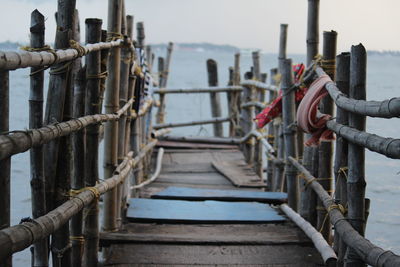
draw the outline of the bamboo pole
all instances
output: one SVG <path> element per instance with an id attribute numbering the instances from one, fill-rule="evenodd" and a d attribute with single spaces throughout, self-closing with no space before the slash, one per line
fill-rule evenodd
<path id="1" fill-rule="evenodd" d="M 274 119 L 278 121 L 277 122 L 278 128 L 275 135 L 277 144 L 276 143 L 277 151 L 277 158 L 280 160 L 284 161 L 285 157 L 285 147 L 283 131 L 282 121 L 279 117 L 279 119 Z M 285 176 L 284 175 L 284 164 L 275 164 L 274 167 L 274 174 L 273 180 L 272 191 L 278 191 L 283 192 L 283 185 Z"/>
<path id="2" fill-rule="evenodd" d="M 161 95 L 170 94 L 179 94 L 200 93 L 214 93 L 225 92 L 229 93 L 232 92 L 236 92 L 240 93 L 243 89 L 243 87 L 239 85 L 232 85 L 234 86 L 219 87 L 215 87 L 209 88 L 211 87 L 201 88 L 183 88 L 173 89 L 175 88 L 169 89 L 159 89 L 154 91 L 154 94 L 159 94 L 161 99 Z"/>
<path id="3" fill-rule="evenodd" d="M 314 227 L 286 204 L 281 204 L 280 208 L 298 227 L 302 229 L 305 234 L 311 239 L 315 247 L 321 255 L 323 259 L 326 266 L 331 267 L 336 267 L 337 257 L 331 246 L 328 244 L 324 238 Z"/>
<path id="4" fill-rule="evenodd" d="M 275 167 L 273 163 L 270 159 L 270 157 L 267 157 L 267 183 L 271 191 L 276 191 L 277 185 L 276 183 L 277 179 L 274 179 L 274 170 L 279 171 Z M 274 128 L 274 123 L 276 122 L 270 122 L 268 126 L 267 131 L 268 137 L 268 141 L 272 146 L 276 147 L 275 141 L 276 142 L 277 142 L 277 138 L 276 140 L 274 134 L 275 129 Z M 274 68 L 270 70 L 270 84 L 273 85 L 277 85 L 277 82 L 275 78 L 277 74 L 278 70 Z M 272 102 L 276 97 L 276 92 L 270 91 L 269 94 L 269 102 L 272 103 Z M 282 166 L 278 166 L 279 169 Z"/>
<path id="5" fill-rule="evenodd" d="M 283 69 L 282 71 L 281 61 L 287 58 L 287 36 L 288 24 L 281 24 L 280 26 L 280 30 L 279 49 L 278 59 L 279 65 L 279 73 L 283 74 L 282 73 Z"/>
<path id="6" fill-rule="evenodd" d="M 364 236 L 366 223 L 365 218 L 365 189 L 366 185 L 365 176 L 365 148 L 353 143 L 349 143 L 348 148 L 348 176 L 347 183 L 348 205 L 348 220 L 356 231 L 362 236 Z M 366 98 L 366 67 L 367 61 L 366 52 L 364 46 L 362 44 L 351 47 L 350 66 L 350 83 L 349 94 L 350 98 L 365 100 Z M 365 131 L 366 123 L 366 117 L 361 115 L 349 113 L 348 118 L 350 127 L 354 128 L 360 131 Z M 365 263 L 361 260 L 353 249 L 349 248 L 348 247 L 346 255 L 346 264 L 350 266 L 365 266 Z"/>
<path id="7" fill-rule="evenodd" d="M 119 75 L 120 69 L 120 48 L 112 48 L 110 51 L 108 66 L 109 75 L 107 81 L 106 89 L 105 108 L 107 113 L 112 113 L 119 109 L 119 95 L 120 79 Z M 104 142 L 104 177 L 111 177 L 117 164 L 118 160 L 117 150 L 118 148 L 118 122 L 116 121 L 105 123 Z M 116 214 L 117 189 L 113 189 L 104 196 L 104 208 L 103 231 L 113 231 L 117 229 Z M 112 39 L 116 35 L 120 34 L 121 30 L 122 0 L 108 0 L 108 34 Z"/>
<path id="8" fill-rule="evenodd" d="M 94 52 L 86 56 L 86 75 L 87 79 L 85 109 L 85 115 L 89 115 L 98 114 L 101 110 L 100 102 L 101 88 L 101 80 L 103 77 L 101 67 L 101 52 Z M 85 208 L 85 213 L 86 215 L 84 233 L 85 240 L 84 261 L 85 266 L 97 266 L 98 258 L 99 224 L 99 211 L 98 202 L 96 199 Z M 99 140 L 99 125 L 95 124 L 87 127 L 85 169 L 85 187 L 91 187 L 96 185 L 99 180 L 98 164 Z M 102 36 L 102 20 L 92 18 L 94 19 L 86 19 L 86 43 L 95 43 L 101 40 Z"/>
<path id="9" fill-rule="evenodd" d="M 257 90 L 261 90 L 262 89 L 268 91 L 273 91 L 277 92 L 278 90 L 277 86 L 270 85 L 260 81 L 250 80 L 246 80 L 241 83 L 242 86 L 254 86 Z"/>
<path id="10" fill-rule="evenodd" d="M 134 94 L 135 85 L 136 81 L 136 77 L 133 70 L 135 66 L 134 65 L 134 61 L 135 51 L 131 51 L 130 69 L 129 73 L 128 92 L 128 99 L 132 98 Z M 133 118 L 132 105 L 128 108 L 128 113 L 126 121 L 125 144 L 125 151 L 131 151 L 131 123 Z M 130 40 L 133 40 L 133 31 L 134 23 L 133 16 L 127 15 L 126 19 L 127 23 L 127 35 Z M 130 191 L 129 186 L 130 188 L 131 179 L 125 179 L 124 189 L 125 188 L 123 196 L 123 201 L 122 206 L 124 207 L 126 204 L 126 199 L 130 196 Z"/>
<path id="11" fill-rule="evenodd" d="M 46 190 L 48 193 L 46 199 L 46 207 L 48 211 L 62 204 L 68 200 L 68 194 L 71 188 L 72 152 L 71 136 L 65 136 L 57 140 L 53 141 L 45 146 L 45 164 Z M 73 86 L 72 80 L 75 72 L 74 67 L 76 66 L 73 61 L 63 64 L 57 64 L 50 70 L 51 78 L 50 78 L 45 117 L 45 124 L 63 121 L 67 121 L 72 118 Z M 75 36 L 74 31 L 76 28 L 74 25 L 76 0 L 70 0 L 64 1 L 58 0 L 58 10 L 56 14 L 57 26 L 55 45 L 55 49 L 64 49 L 70 47 L 70 42 Z M 68 266 L 71 264 L 70 235 L 68 222 L 52 234 L 51 246 L 53 266 Z"/>
<path id="12" fill-rule="evenodd" d="M 307 38 L 306 42 L 307 50 L 307 68 L 311 63 L 312 61 L 318 53 L 319 37 L 319 4 L 320 0 L 308 0 L 307 32 Z M 301 201 L 300 214 L 308 221 L 315 227 L 317 222 L 316 209 L 316 204 L 317 200 L 314 191 L 309 188 L 305 186 L 305 182 L 301 180 L 302 187 L 304 191 L 301 195 Z M 306 169 L 317 176 L 314 172 L 312 172 L 313 166 L 313 155 L 316 155 L 318 153 L 318 149 L 315 147 L 309 147 L 305 146 L 303 150 L 303 158 L 302 162 Z M 309 139 L 312 135 L 306 134 L 304 138 Z"/>
<path id="13" fill-rule="evenodd" d="M 169 75 L 171 59 L 172 57 L 173 47 L 173 43 L 169 41 L 167 49 L 167 53 L 164 66 L 163 75 L 163 82 L 161 87 L 166 89 L 168 80 Z"/>
<path id="14" fill-rule="evenodd" d="M 218 76 L 217 63 L 215 60 L 209 59 L 207 61 L 208 84 L 210 87 L 214 87 L 218 86 Z M 210 93 L 210 97 L 211 113 L 213 118 L 217 118 L 222 116 L 221 105 L 220 95 L 217 93 Z M 222 137 L 223 135 L 223 125 L 220 123 L 215 123 L 213 126 L 214 131 L 214 135 L 217 137 Z"/>
<path id="15" fill-rule="evenodd" d="M 225 118 L 221 117 L 222 118 L 216 118 L 208 120 L 197 121 L 178 123 L 167 123 L 155 125 L 154 124 L 153 129 L 159 129 L 168 128 L 179 127 L 190 126 L 208 124 L 213 124 L 225 122 L 229 121 L 230 119 L 229 117 Z"/>
<path id="16" fill-rule="evenodd" d="M 43 154 L 43 146 L 37 146 L 39 147 L 32 148 L 30 152 L 31 174 L 32 213 L 34 219 L 44 215 L 46 213 L 45 192 Z M 43 103 L 44 71 L 39 71 L 41 68 L 31 68 L 30 85 L 29 110 L 29 129 L 35 129 L 43 127 Z M 31 25 L 30 46 L 33 48 L 42 48 L 45 44 L 45 18 L 38 10 L 34 10 L 31 14 Z M 33 259 L 32 266 L 36 267 L 43 266 L 48 266 L 48 240 L 42 240 L 33 245 Z"/>
<path id="17" fill-rule="evenodd" d="M 335 198 L 343 207 L 347 207 L 347 183 L 346 179 L 348 175 L 347 165 L 348 167 L 348 145 L 346 140 L 342 137 L 338 135 L 336 139 L 334 167 L 335 181 L 336 186 L 335 193 Z M 342 53 L 336 57 L 337 66 L 336 67 L 336 83 L 341 92 L 347 95 L 349 91 L 350 57 L 350 53 Z M 334 238 L 334 243 L 338 256 L 338 265 L 339 267 L 344 265 L 344 257 L 347 247 L 338 234 L 335 231 Z M 336 117 L 336 122 L 340 123 L 344 125 L 348 125 L 348 116 L 347 112 L 337 106 Z"/>
<path id="18" fill-rule="evenodd" d="M 156 123 L 158 124 L 165 123 L 165 113 L 166 105 L 165 100 L 166 102 L 165 88 L 160 88 L 160 90 L 158 90 L 159 96 L 160 105 L 157 112 L 156 117 Z M 165 64 L 164 63 L 164 58 L 162 57 L 158 57 L 158 65 L 159 83 L 160 87 L 163 85 Z"/>
<path id="19" fill-rule="evenodd" d="M 283 131 L 284 136 L 285 148 L 286 161 L 289 156 L 293 157 L 297 157 L 295 141 L 296 139 L 296 131 L 294 127 L 295 115 L 295 105 L 294 92 L 290 90 L 290 89 L 293 84 L 293 78 L 292 63 L 291 59 L 281 59 L 281 65 L 282 82 L 281 84 L 283 97 L 282 102 Z M 285 168 L 286 179 L 288 195 L 288 204 L 293 210 L 297 211 L 298 207 L 298 200 L 299 196 L 298 187 L 297 172 L 295 168 L 287 161 Z"/>
<path id="20" fill-rule="evenodd" d="M 394 267 L 400 265 L 400 256 L 397 255 L 390 251 L 386 251 L 379 247 L 378 247 L 360 235 L 345 218 L 342 214 L 345 212 L 344 208 L 336 204 L 332 198 L 322 187 L 316 180 L 316 178 L 297 161 L 293 158 L 289 156 L 289 161 L 301 172 L 304 174 L 303 178 L 308 182 L 310 186 L 316 193 L 323 203 L 325 208 L 329 211 L 329 217 L 332 224 L 348 246 L 352 247 L 359 256 L 367 263 L 373 266 L 382 267 Z"/>
<path id="21" fill-rule="evenodd" d="M 72 149 L 73 159 L 71 187 L 72 190 L 78 190 L 84 187 L 85 167 L 85 155 L 86 151 L 85 146 L 85 136 L 86 132 L 84 129 L 71 135 Z M 86 83 L 85 70 L 82 66 L 82 63 L 80 59 L 76 59 L 73 63 L 73 67 L 72 74 L 73 72 L 72 82 L 74 87 L 73 94 L 73 110 L 72 112 L 73 118 L 78 118 L 85 115 L 85 105 Z M 84 248 L 83 235 L 83 213 L 79 212 L 71 219 L 70 226 L 71 236 L 70 234 L 71 251 L 72 266 L 82 266 L 83 246 Z M 79 14 L 78 10 L 75 10 L 74 27 L 74 40 L 80 43 L 80 33 Z"/>
<path id="22" fill-rule="evenodd" d="M 257 140 L 255 145 L 254 158 L 254 169 L 256 173 L 260 178 L 262 180 L 264 179 L 263 156 L 263 147 L 262 143 L 258 140 Z M 257 81 L 261 81 L 262 77 L 261 72 L 260 59 L 260 55 L 258 51 L 256 51 L 252 53 L 253 65 L 254 77 Z M 262 102 L 266 101 L 265 100 L 265 91 L 261 89 L 262 90 L 257 90 L 255 93 L 255 98 L 254 100 Z M 255 113 L 261 112 L 262 108 L 255 107 Z M 252 121 L 255 117 L 254 113 L 254 117 L 251 118 Z"/>
<path id="23" fill-rule="evenodd" d="M 319 159 L 318 180 L 325 190 L 331 195 L 333 191 L 332 164 L 333 141 L 329 140 L 321 140 L 319 147 Z M 323 59 L 322 63 L 323 67 L 333 81 L 335 78 L 335 68 L 336 48 L 337 34 L 335 31 L 323 32 Z M 332 242 L 331 227 L 328 219 L 326 219 L 327 214 L 325 209 L 324 209 L 320 200 L 317 200 L 317 211 L 318 215 L 317 224 L 317 229 L 319 229 L 330 245 Z M 319 109 L 321 113 L 333 115 L 333 102 L 330 96 L 326 96 L 321 101 Z"/>
<path id="24" fill-rule="evenodd" d="M 248 108 L 243 108 L 241 111 L 241 121 L 240 125 L 242 130 L 244 134 L 248 133 L 255 129 L 255 125 L 252 119 L 255 115 L 255 106 L 251 106 Z M 254 162 L 255 140 L 256 139 L 252 137 L 247 143 L 243 144 L 242 148 L 245 159 L 248 164 L 253 164 Z M 255 90 L 256 90 L 254 86 L 244 86 L 241 103 L 246 103 L 253 100 L 255 97 Z"/>
<path id="25" fill-rule="evenodd" d="M 130 47 L 126 46 L 121 49 L 121 56 L 120 77 L 120 81 L 119 104 L 121 108 L 126 104 L 128 100 L 129 80 L 131 61 L 132 56 Z M 126 125 L 127 111 L 121 117 L 118 123 L 118 164 L 124 159 L 126 143 L 125 142 Z M 120 227 L 122 223 L 122 219 L 121 215 L 122 213 L 121 208 L 123 208 L 121 204 L 123 192 L 123 184 L 117 187 L 117 226 Z M 130 39 L 126 38 L 126 43 L 130 43 Z M 124 17 L 123 21 L 126 19 Z"/>
<path id="26" fill-rule="evenodd" d="M 237 137 L 242 135 L 242 133 L 240 128 L 240 124 L 241 102 L 241 91 L 235 91 L 231 92 L 231 104 L 230 108 L 232 115 L 232 121 L 230 129 L 230 136 L 233 137 Z M 235 86 L 239 86 L 240 84 L 240 53 L 236 53 L 234 57 L 234 61 L 233 76 L 232 85 Z"/>
<path id="27" fill-rule="evenodd" d="M 11 158 L 0 159 L 0 170 L 1 168 L 0 177 L 0 230 L 6 228 L 10 226 L 10 178 L 11 162 Z M 0 133 L 9 132 L 9 71 L 5 70 L 0 70 Z M 7 258 L 0 259 L 0 267 L 7 267 L 12 266 L 12 258 L 11 256 Z"/>

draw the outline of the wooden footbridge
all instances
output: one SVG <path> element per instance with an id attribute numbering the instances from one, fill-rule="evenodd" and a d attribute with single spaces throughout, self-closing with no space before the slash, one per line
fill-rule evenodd
<path id="1" fill-rule="evenodd" d="M 138 21 L 135 39 L 133 32 L 133 16 L 126 16 L 124 0 L 109 0 L 108 31 L 102 30 L 101 19 L 86 19 L 85 45 L 80 41 L 78 13 L 73 0 L 58 0 L 56 41 L 53 49 L 44 43 L 45 18 L 37 9 L 32 13 L 30 46 L 19 52 L 0 51 L 0 266 L 12 266 L 12 254 L 31 247 L 33 266 L 49 266 L 49 257 L 53 266 L 364 266 L 400 266 L 400 256 L 378 247 L 364 237 L 370 199 L 365 199 L 364 148 L 396 159 L 400 158 L 400 139 L 382 137 L 365 132 L 365 116 L 392 118 L 400 116 L 400 98 L 377 102 L 365 100 L 366 54 L 363 45 L 353 46 L 350 53 L 336 54 L 336 31 L 324 32 L 322 56 L 318 56 L 318 16 L 319 0 L 308 0 L 307 67 L 304 74 L 293 79 L 292 61 L 286 57 L 287 25 L 281 25 L 279 68 L 271 70 L 271 82 L 267 83 L 267 75 L 262 73 L 259 52 L 253 52 L 253 69 L 241 79 L 240 54 L 236 54 L 228 86 L 218 87 L 217 63 L 213 60 L 207 60 L 209 88 L 166 88 L 173 45 L 168 46 L 167 57 L 158 59 L 158 72 L 152 71 L 154 55 L 145 42 L 144 24 Z M 32 215 L 14 226 L 10 226 L 10 178 L 11 156 L 30 150 L 31 164 Z M 213 118 L 202 121 L 166 123 L 166 95 L 183 93 L 209 93 Z M 14 69 L 31 67 L 29 109 L 29 130 L 9 130 L 9 73 Z M 213 123 L 214 137 L 170 136 L 171 128 Z M 266 95 L 277 107 L 274 116 L 258 117 L 257 123 L 273 120 L 265 128 L 257 129 L 253 118 L 266 107 Z M 104 175 L 100 179 L 98 159 L 100 142 L 104 142 Z M 44 75 L 48 68 L 50 77 L 46 106 L 43 110 Z M 227 95 L 229 117 L 221 117 L 220 95 Z M 152 109 L 157 109 L 156 124 L 152 122 Z M 229 123 L 229 133 L 224 135 L 223 123 Z M 301 102 L 297 94 L 309 88 Z M 314 142 L 315 146 L 303 146 L 303 141 Z M 336 134 L 336 142 L 331 137 L 330 130 Z"/>

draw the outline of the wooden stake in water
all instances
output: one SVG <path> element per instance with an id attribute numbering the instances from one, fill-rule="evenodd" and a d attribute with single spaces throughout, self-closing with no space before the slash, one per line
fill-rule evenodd
<path id="1" fill-rule="evenodd" d="M 218 76 L 217 63 L 215 60 L 209 59 L 207 61 L 208 83 L 209 87 L 214 87 L 218 86 Z M 217 118 L 221 117 L 222 113 L 221 108 L 221 102 L 219 93 L 210 93 L 210 100 L 212 117 Z M 217 123 L 213 125 L 214 132 L 214 136 L 219 137 L 223 137 L 223 127 L 222 123 Z"/>

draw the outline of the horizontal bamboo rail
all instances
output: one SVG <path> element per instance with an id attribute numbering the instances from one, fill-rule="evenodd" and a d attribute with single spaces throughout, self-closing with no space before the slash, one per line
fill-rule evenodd
<path id="1" fill-rule="evenodd" d="M 254 101 L 251 102 L 248 102 L 244 104 L 241 105 L 241 108 L 258 107 L 256 108 L 264 109 L 267 105 L 265 103 Z"/>
<path id="2" fill-rule="evenodd" d="M 123 113 L 127 111 L 132 104 L 134 100 L 132 97 L 124 107 L 114 114 L 99 114 L 86 116 L 60 123 L 49 125 L 38 129 L 34 129 L 23 131 L 18 131 L 10 132 L 13 134 L 7 135 L 0 135 L 0 159 L 4 159 L 13 155 L 24 152 L 33 147 L 47 143 L 57 138 L 68 135 L 72 133 L 94 124 L 109 121 L 114 121 L 119 119 Z"/>
<path id="3" fill-rule="evenodd" d="M 332 267 L 336 266 L 337 257 L 331 246 L 328 244 L 320 232 L 319 232 L 308 222 L 286 204 L 281 204 L 280 208 L 298 227 L 302 229 L 305 234 L 311 239 L 314 245 L 321 255 L 323 259 L 326 266 L 330 266 Z"/>
<path id="4" fill-rule="evenodd" d="M 327 128 L 331 130 L 348 141 L 355 144 L 362 146 L 370 150 L 394 159 L 400 159 L 400 139 L 386 138 L 373 134 L 361 131 L 345 125 L 343 125 L 331 120 L 327 122 Z"/>
<path id="5" fill-rule="evenodd" d="M 75 48 L 63 49 L 63 50 L 35 52 L 8 52 L 0 51 L 0 69 L 7 70 L 13 70 L 21 68 L 32 67 L 41 67 L 48 66 L 56 64 L 73 60 L 83 56 L 91 52 L 98 51 L 105 49 L 109 49 L 113 47 L 119 47 L 125 44 L 123 40 L 115 40 L 117 41 L 94 43 L 96 44 L 88 44 L 84 46 L 80 46 L 80 45 Z"/>
<path id="6" fill-rule="evenodd" d="M 252 86 L 259 90 L 263 89 L 267 91 L 271 91 L 273 92 L 278 91 L 278 87 L 261 82 L 253 80 L 247 80 L 241 83 L 242 86 Z"/>
<path id="7" fill-rule="evenodd" d="M 228 92 L 235 92 L 233 91 L 239 92 L 243 90 L 243 87 L 239 86 L 229 86 L 225 87 L 216 87 L 196 88 L 185 88 L 175 89 L 171 88 L 165 89 L 158 89 L 154 90 L 155 95 L 156 94 L 178 94 L 199 93 L 207 93 Z"/>
<path id="8" fill-rule="evenodd" d="M 165 135 L 170 133 L 173 130 L 169 128 L 165 128 L 160 130 L 154 131 L 152 132 L 151 135 L 152 138 L 157 138 Z"/>
<path id="9" fill-rule="evenodd" d="M 232 119 L 228 117 L 224 118 L 218 118 L 207 120 L 197 121 L 178 123 L 167 123 L 155 125 L 152 127 L 157 130 L 158 129 L 168 128 L 179 127 L 192 126 L 196 125 L 211 124 L 215 123 L 226 122 L 231 120 Z"/>
<path id="10" fill-rule="evenodd" d="M 331 97 L 335 102 L 337 106 L 347 111 L 365 116 L 385 118 L 389 118 L 400 117 L 400 98 L 398 97 L 382 101 L 369 101 L 352 99 L 347 97 L 344 93 L 340 92 L 338 88 L 334 82 L 328 82 L 325 87 Z M 317 67 L 316 72 L 319 77 L 326 74 L 321 67 Z"/>
<path id="11" fill-rule="evenodd" d="M 308 185 L 315 191 L 329 215 L 330 222 L 334 226 L 335 230 L 349 247 L 353 248 L 363 261 L 373 266 L 383 267 L 391 267 L 400 266 L 400 256 L 397 255 L 390 251 L 386 251 L 379 247 L 373 244 L 358 233 L 346 219 L 343 215 L 344 209 L 342 206 L 336 204 L 332 198 L 319 183 L 315 177 L 310 174 L 310 172 L 295 159 L 291 157 L 287 158 L 297 170 L 301 172 Z"/>
<path id="12" fill-rule="evenodd" d="M 82 192 L 74 196 L 69 200 L 60 206 L 56 208 L 47 214 L 36 219 L 7 228 L 0 231 L 0 245 L 2 248 L 0 251 L 0 261 L 6 257 L 16 252 L 23 250 L 39 240 L 45 238 L 69 221 L 68 220 L 101 195 L 111 190 L 123 182 L 130 172 L 147 154 L 151 149 L 155 147 L 157 140 L 154 140 L 145 146 L 136 157 L 132 159 L 133 152 L 128 153 L 124 160 L 117 168 L 111 178 L 105 180 L 94 187 L 84 189 Z"/>

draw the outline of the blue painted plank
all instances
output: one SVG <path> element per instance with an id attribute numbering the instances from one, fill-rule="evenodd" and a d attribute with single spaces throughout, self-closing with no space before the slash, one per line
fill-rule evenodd
<path id="1" fill-rule="evenodd" d="M 172 186 L 151 196 L 152 198 L 161 199 L 191 200 L 209 200 L 232 201 L 255 201 L 259 202 L 275 204 L 279 204 L 287 202 L 287 193 L 275 192 L 249 191 L 237 190 L 204 189 L 181 187 L 176 187 Z"/>
<path id="2" fill-rule="evenodd" d="M 285 221 L 285 218 L 281 216 L 272 208 L 266 204 L 253 202 L 249 203 L 243 202 L 200 201 L 196 202 L 190 201 L 172 200 L 150 199 L 136 198 L 129 201 L 130 205 L 127 212 L 127 218 L 134 221 L 159 222 L 188 223 L 256 223 L 279 222 Z"/>

